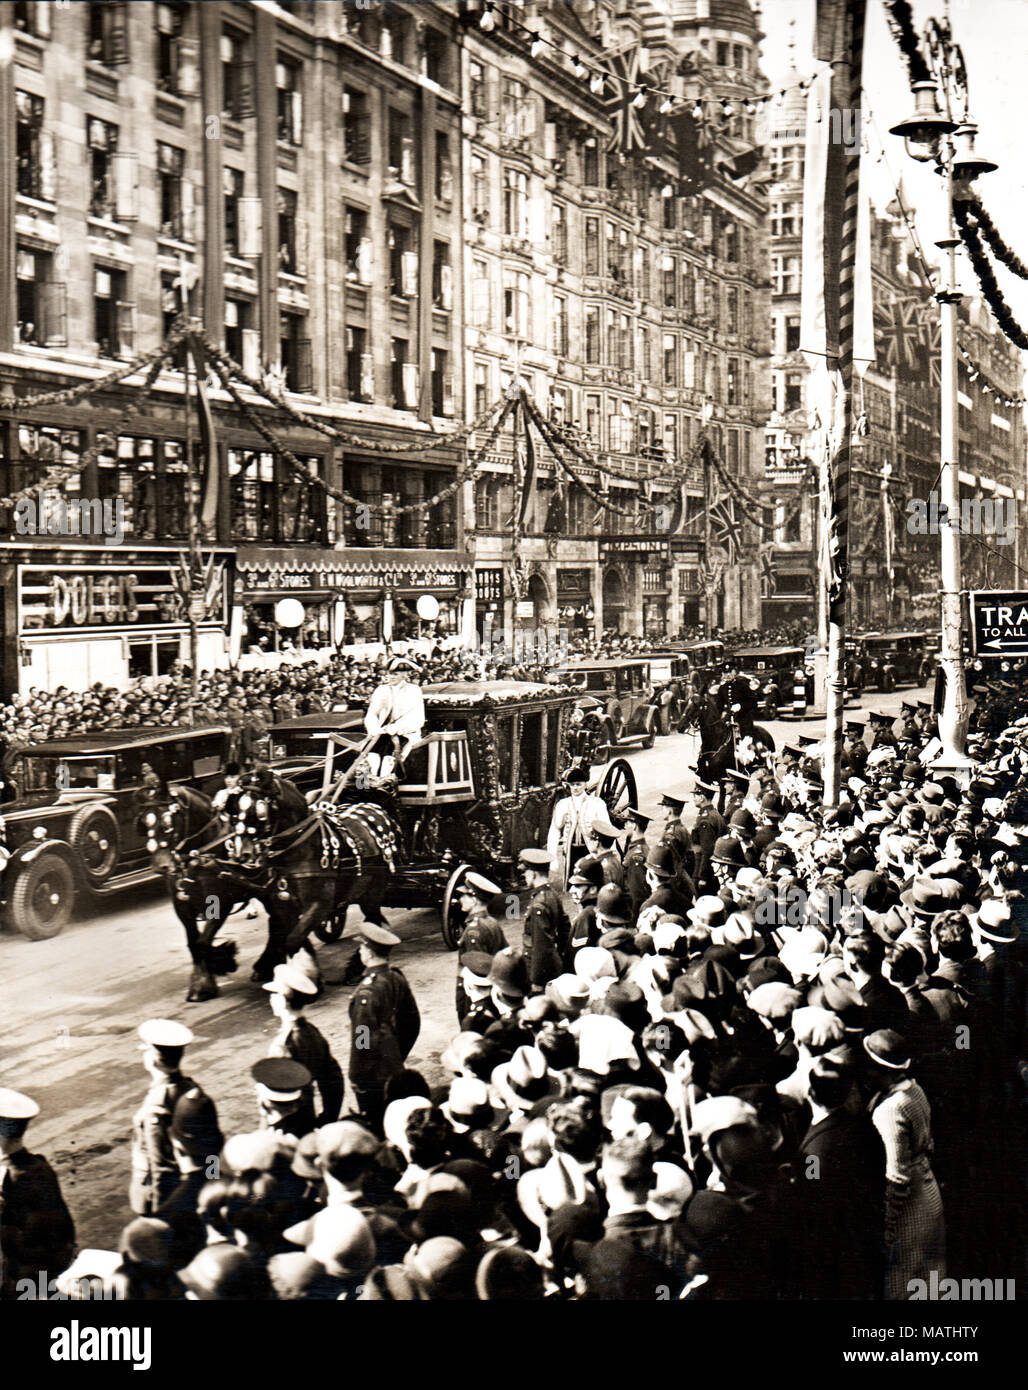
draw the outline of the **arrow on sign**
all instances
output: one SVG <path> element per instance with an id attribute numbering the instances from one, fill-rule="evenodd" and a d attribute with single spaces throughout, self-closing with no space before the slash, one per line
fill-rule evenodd
<path id="1" fill-rule="evenodd" d="M 994 648 L 1003 654 L 1028 654 L 1028 644 L 1022 643 L 1009 646 L 1005 644 L 1003 639 L 994 639 L 983 644 L 983 648 Z"/>

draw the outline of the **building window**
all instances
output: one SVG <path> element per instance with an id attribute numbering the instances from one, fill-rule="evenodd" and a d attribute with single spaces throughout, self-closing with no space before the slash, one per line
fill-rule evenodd
<path id="1" fill-rule="evenodd" d="M 600 354 L 600 314 L 599 307 L 595 305 L 588 305 L 585 312 L 585 360 L 587 364 L 599 364 L 601 359 Z"/>
<path id="2" fill-rule="evenodd" d="M 346 280 L 350 283 L 369 285 L 372 281 L 372 246 L 369 234 L 369 220 L 367 210 L 345 205 L 344 214 Z"/>
<path id="3" fill-rule="evenodd" d="M 734 406 L 741 404 L 739 372 L 739 359 L 734 357 L 728 357 L 726 367 L 726 405 Z"/>
<path id="4" fill-rule="evenodd" d="M 772 236 L 791 236 L 799 234 L 801 226 L 801 209 L 799 203 L 794 201 L 777 202 L 772 207 L 771 232 Z"/>
<path id="5" fill-rule="evenodd" d="M 531 320 L 530 281 L 527 273 L 506 270 L 504 274 L 504 332 L 521 340 L 531 341 Z"/>
<path id="6" fill-rule="evenodd" d="M 565 204 L 555 201 L 552 205 L 552 218 L 551 222 L 553 255 L 555 263 L 559 266 L 566 266 L 568 262 L 568 235 L 567 208 Z"/>
<path id="7" fill-rule="evenodd" d="M 472 286 L 472 319 L 474 327 L 489 328 L 492 320 L 489 265 L 487 261 L 477 257 L 473 263 Z"/>
<path id="8" fill-rule="evenodd" d="M 627 315 L 621 315 L 619 324 L 618 337 L 618 365 L 623 370 L 631 370 L 633 366 L 633 346 L 632 319 Z"/>
<path id="9" fill-rule="evenodd" d="M 445 204 L 451 203 L 453 196 L 453 173 L 449 135 L 445 132 L 437 131 L 435 146 L 435 196 L 438 201 Z"/>
<path id="10" fill-rule="evenodd" d="M 663 339 L 663 381 L 665 385 L 673 386 L 678 384 L 677 369 L 677 358 L 678 350 L 676 337 L 672 334 L 664 334 Z"/>
<path id="11" fill-rule="evenodd" d="M 553 335 L 553 351 L 561 357 L 567 357 L 569 353 L 569 337 L 568 304 L 566 296 L 554 296 Z"/>
<path id="12" fill-rule="evenodd" d="M 49 253 L 18 246 L 16 254 L 16 333 L 18 343 L 42 346 L 65 346 L 67 342 L 67 326 L 66 285 L 53 282 L 53 256 Z"/>
<path id="13" fill-rule="evenodd" d="M 285 189 L 279 189 L 277 194 L 278 202 L 278 224 L 279 270 L 288 274 L 296 275 L 301 273 L 298 256 L 297 206 L 298 201 L 296 192 Z"/>
<path id="14" fill-rule="evenodd" d="M 784 380 L 784 401 L 783 410 L 790 411 L 800 409 L 802 404 L 802 376 L 797 373 L 786 373 Z"/>
<path id="15" fill-rule="evenodd" d="M 362 166 L 370 162 L 370 118 L 367 93 L 351 87 L 343 87 L 343 120 L 344 160 Z"/>
<path id="16" fill-rule="evenodd" d="M 731 286 L 726 289 L 726 332 L 736 336 L 739 332 L 739 293 L 737 287 Z"/>
<path id="17" fill-rule="evenodd" d="M 673 197 L 662 198 L 662 219 L 664 230 L 676 230 L 676 216 L 677 200 Z"/>
<path id="18" fill-rule="evenodd" d="M 469 67 L 469 76 L 471 111 L 472 115 L 477 118 L 483 118 L 488 116 L 488 95 L 487 72 L 485 65 L 477 60 L 471 60 Z"/>
<path id="19" fill-rule="evenodd" d="M 280 316 L 280 355 L 287 390 L 297 392 L 310 392 L 313 388 L 311 342 L 306 331 L 307 326 L 306 315 L 282 312 Z"/>
<path id="20" fill-rule="evenodd" d="M 571 419 L 571 395 L 570 388 L 553 386 L 550 393 L 549 417 L 555 424 L 564 425 L 570 424 Z"/>
<path id="21" fill-rule="evenodd" d="M 448 242 L 436 240 L 433 244 L 433 264 L 432 285 L 433 307 L 448 312 L 453 309 L 453 278 L 450 257 L 450 247 Z"/>
<path id="22" fill-rule="evenodd" d="M 676 307 L 676 294 L 677 272 L 675 260 L 673 256 L 665 254 L 662 261 L 663 291 L 663 302 L 665 307 Z"/>
<path id="23" fill-rule="evenodd" d="M 174 272 L 162 272 L 160 279 L 162 338 L 167 339 L 170 333 L 181 308 L 181 294 L 179 285 L 176 283 L 178 278 Z"/>
<path id="24" fill-rule="evenodd" d="M 448 417 L 453 415 L 453 379 L 449 367 L 449 353 L 443 349 L 433 348 L 431 352 L 431 379 L 432 413 L 438 417 Z"/>
<path id="25" fill-rule="evenodd" d="M 474 413 L 476 418 L 482 417 L 489 408 L 490 401 L 489 378 L 489 366 L 487 362 L 476 361 L 474 365 Z"/>
<path id="26" fill-rule="evenodd" d="M 510 168 L 504 168 L 504 234 L 525 239 L 528 235 L 528 175 L 523 171 Z"/>
<path id="27" fill-rule="evenodd" d="M 409 114 L 390 108 L 388 114 L 388 143 L 387 148 L 388 174 L 391 179 L 400 182 L 409 187 L 413 187 L 415 181 L 414 170 L 414 148 L 411 118 Z"/>
<path id="28" fill-rule="evenodd" d="M 404 66 L 413 66 L 412 59 L 411 27 L 409 19 L 398 5 L 390 5 L 386 10 L 382 23 L 380 35 L 380 48 L 381 56 Z"/>
<path id="29" fill-rule="evenodd" d="M 167 3 L 155 5 L 155 62 L 158 90 L 177 94 L 179 89 L 179 39 L 183 28 L 184 6 L 180 4 Z"/>
<path id="30" fill-rule="evenodd" d="M 642 326 L 639 331 L 639 354 L 640 372 L 643 380 L 647 382 L 652 381 L 652 337 L 648 327 Z"/>
<path id="31" fill-rule="evenodd" d="M 225 301 L 225 344 L 227 354 L 249 374 L 257 374 L 259 370 L 257 335 L 253 327 L 254 305 L 248 300 L 228 296 Z"/>
<path id="32" fill-rule="evenodd" d="M 599 220 L 594 217 L 586 217 L 585 222 L 584 273 L 588 275 L 599 275 L 600 244 L 599 229 Z"/>
<path id="33" fill-rule="evenodd" d="M 120 500 L 126 533 L 138 539 L 153 539 L 158 533 L 158 486 L 154 439 L 129 436 L 118 436 L 114 452 L 102 451 L 97 458 L 97 480 L 100 499 Z"/>
<path id="34" fill-rule="evenodd" d="M 772 270 L 773 292 L 777 294 L 795 294 L 799 292 L 799 256 L 773 256 L 772 261 Z"/>
<path id="35" fill-rule="evenodd" d="M 98 265 L 94 270 L 94 333 L 100 355 L 107 357 L 123 357 L 131 354 L 134 347 L 134 305 L 127 301 L 125 272 Z"/>
<path id="36" fill-rule="evenodd" d="M 486 158 L 480 154 L 471 154 L 471 201 L 473 218 L 483 225 L 487 225 L 489 220 L 489 202 L 488 169 Z"/>
<path id="37" fill-rule="evenodd" d="M 240 235 L 239 204 L 244 192 L 244 172 L 226 166 L 223 171 L 225 243 L 226 251 L 231 255 L 240 256 Z"/>
<path id="38" fill-rule="evenodd" d="M 788 316 L 785 321 L 785 352 L 790 353 L 800 350 L 800 316 Z"/>
<path id="39" fill-rule="evenodd" d="M 274 455 L 269 452 L 251 452 L 231 448 L 227 451 L 231 509 L 232 537 L 243 540 L 264 540 L 275 535 L 275 494 L 276 484 Z"/>
<path id="40" fill-rule="evenodd" d="M 583 146 L 582 166 L 583 174 L 583 183 L 588 186 L 597 186 L 599 182 L 599 153 L 596 138 L 590 138 Z"/>
<path id="41" fill-rule="evenodd" d="M 16 191 L 24 196 L 40 199 L 44 197 L 43 127 L 44 115 L 44 102 L 42 98 L 19 90 L 16 94 Z"/>
<path id="42" fill-rule="evenodd" d="M 412 245 L 412 233 L 410 228 L 402 224 L 390 223 L 387 227 L 387 244 L 390 261 L 390 283 L 392 296 L 411 298 L 418 294 L 418 256 Z"/>
<path id="43" fill-rule="evenodd" d="M 302 142 L 303 131 L 302 112 L 302 64 L 280 57 L 275 66 L 277 126 L 277 135 L 279 140 L 298 147 Z"/>
<path id="44" fill-rule="evenodd" d="M 601 447 L 601 427 L 600 396 L 595 394 L 586 394 L 585 399 L 585 431 L 591 442 L 597 447 Z"/>
<path id="45" fill-rule="evenodd" d="M 530 134 L 530 108 L 528 92 L 524 84 L 517 79 L 505 76 L 502 80 L 501 125 L 503 134 L 508 137 L 521 138 Z"/>
<path id="46" fill-rule="evenodd" d="M 113 221 L 115 214 L 114 157 L 118 142 L 118 127 L 93 117 L 87 117 L 87 140 L 89 149 L 91 182 L 90 213 L 94 216 Z"/>
<path id="47" fill-rule="evenodd" d="M 352 400 L 371 402 L 374 396 L 373 363 L 368 348 L 368 337 L 366 329 L 353 325 L 346 325 L 346 363 L 348 396 Z"/>
<path id="48" fill-rule="evenodd" d="M 443 87 L 453 87 L 450 42 L 444 34 L 429 25 L 425 30 L 424 43 L 425 75 L 432 81 Z"/>
<path id="49" fill-rule="evenodd" d="M 221 44 L 222 96 L 222 111 L 225 116 L 238 120 L 253 114 L 253 66 L 250 56 L 250 38 L 236 30 L 226 29 L 222 31 Z"/>
<path id="50" fill-rule="evenodd" d="M 663 445 L 666 458 L 672 461 L 678 457 L 678 420 L 676 415 L 668 413 L 664 415 L 663 432 Z"/>
<path id="51" fill-rule="evenodd" d="M 87 52 L 89 60 L 108 65 L 122 64 L 128 61 L 127 16 L 127 3 L 89 3 L 87 12 L 88 34 Z"/>
<path id="52" fill-rule="evenodd" d="M 392 404 L 394 408 L 404 410 L 415 410 L 418 404 L 417 375 L 417 365 L 408 360 L 409 346 L 408 340 L 394 337 L 391 341 L 391 386 Z"/>
<path id="53" fill-rule="evenodd" d="M 43 3 L 14 3 L 12 8 L 14 27 L 16 31 L 30 34 L 38 38 L 49 38 L 51 33 L 50 20 L 50 0 L 43 0 Z"/>
<path id="54" fill-rule="evenodd" d="M 185 224 L 183 194 L 184 150 L 161 142 L 157 142 L 157 173 L 160 235 L 178 240 L 186 240 L 190 230 Z"/>

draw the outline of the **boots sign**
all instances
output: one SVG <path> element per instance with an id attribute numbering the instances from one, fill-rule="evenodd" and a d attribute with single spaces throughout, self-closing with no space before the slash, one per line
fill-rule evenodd
<path id="1" fill-rule="evenodd" d="M 980 658 L 1028 656 L 1028 590 L 973 591 L 969 596 L 971 624 L 975 655 Z"/>

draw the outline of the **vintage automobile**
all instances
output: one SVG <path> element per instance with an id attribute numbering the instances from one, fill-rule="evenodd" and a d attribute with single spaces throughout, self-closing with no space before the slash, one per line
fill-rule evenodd
<path id="1" fill-rule="evenodd" d="M 3 871 L 3 922 L 34 940 L 56 936 L 69 921 L 78 902 L 98 898 L 157 878 L 146 849 L 146 835 L 139 823 L 147 765 L 169 784 L 185 783 L 209 794 L 219 783 L 224 764 L 233 756 L 236 732 L 227 724 L 186 729 L 165 727 L 101 731 L 37 744 L 18 752 L 6 765 L 18 794 L 2 808 L 4 847 L 9 856 Z"/>
<path id="2" fill-rule="evenodd" d="M 602 701 L 604 712 L 604 728 L 608 746 L 614 748 L 638 743 L 643 749 L 652 747 L 656 736 L 661 730 L 660 705 L 654 700 L 647 659 L 623 659 L 602 660 L 580 659 L 572 660 L 559 672 L 561 681 L 584 695 L 590 695 Z"/>
<path id="3" fill-rule="evenodd" d="M 864 634 L 860 639 L 862 657 L 861 666 L 864 686 L 887 692 L 901 685 L 919 685 L 931 678 L 925 674 L 929 667 L 934 671 L 935 658 L 930 654 L 928 638 L 924 632 L 895 631 L 883 633 Z"/>
<path id="4" fill-rule="evenodd" d="M 811 680 L 805 668 L 803 646 L 768 645 L 743 648 L 736 651 L 731 658 L 737 665 L 741 673 L 750 677 L 758 686 L 758 714 L 768 719 L 776 719 L 781 709 L 795 710 L 795 687 L 802 681 L 808 704 L 811 693 Z"/>
<path id="5" fill-rule="evenodd" d="M 326 740 L 330 735 L 353 732 L 357 738 L 362 736 L 364 713 L 358 710 L 309 714 L 278 722 L 269 728 L 262 750 L 273 770 L 297 783 L 306 794 L 322 785 Z"/>
<path id="6" fill-rule="evenodd" d="M 384 803 L 402 830 L 402 857 L 388 884 L 386 907 L 441 907 L 443 942 L 455 950 L 463 928 L 458 892 L 465 874 L 477 868 L 511 892 L 519 882 L 518 855 L 523 848 L 545 844 L 554 803 L 568 791 L 563 779 L 569 767 L 568 736 L 576 696 L 573 691 L 544 684 L 498 680 L 473 682 L 453 681 L 423 687 L 428 733 L 406 754 L 403 779 Z M 354 731 L 331 733 L 324 739 L 321 796 L 327 802 L 334 794 L 342 768 L 350 764 L 363 736 Z M 603 773 L 599 791 L 615 816 L 636 796 L 630 766 L 617 759 Z M 314 928 L 325 941 L 337 938 L 343 926 L 337 918 Z"/>
<path id="7" fill-rule="evenodd" d="M 704 641 L 670 643 L 667 649 L 655 650 L 642 658 L 648 663 L 653 699 L 659 710 L 658 733 L 668 734 L 677 728 L 682 713 L 690 696 L 699 684 L 707 684 L 717 676 L 724 658 L 724 643 L 716 639 Z"/>

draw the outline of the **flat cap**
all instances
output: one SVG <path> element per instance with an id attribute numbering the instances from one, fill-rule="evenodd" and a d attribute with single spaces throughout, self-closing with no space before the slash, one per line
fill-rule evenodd
<path id="1" fill-rule="evenodd" d="M 194 1034 L 187 1026 L 171 1020 L 161 1019 L 152 1019 L 141 1024 L 138 1029 L 138 1034 L 144 1043 L 157 1048 L 182 1048 L 194 1041 Z"/>
<path id="2" fill-rule="evenodd" d="M 521 863 L 532 868 L 548 868 L 552 862 L 552 857 L 546 849 L 535 847 L 526 847 L 520 851 L 518 858 Z"/>
<path id="3" fill-rule="evenodd" d="M 298 1099 L 304 1088 L 312 1083 L 312 1075 L 306 1067 L 290 1058 L 263 1058 L 252 1066 L 251 1074 L 257 1086 L 265 1092 L 270 1099 L 283 1102 Z"/>
<path id="4" fill-rule="evenodd" d="M 360 926 L 359 933 L 360 938 L 370 945 L 392 948 L 400 944 L 400 938 L 386 928 L 364 921 Z"/>

